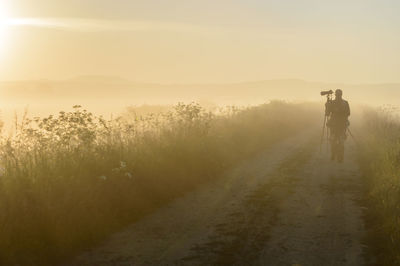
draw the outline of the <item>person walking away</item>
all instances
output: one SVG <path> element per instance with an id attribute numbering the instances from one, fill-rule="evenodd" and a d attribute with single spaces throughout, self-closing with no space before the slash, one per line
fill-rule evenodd
<path id="1" fill-rule="evenodd" d="M 342 98 L 343 92 L 338 88 L 335 92 L 335 99 L 330 101 L 326 103 L 325 110 L 326 114 L 329 118 L 327 125 L 330 131 L 331 158 L 331 160 L 336 160 L 339 162 L 343 162 L 344 156 L 344 143 L 347 137 L 346 132 L 349 125 L 348 117 L 350 116 L 350 108 L 348 102 Z"/>

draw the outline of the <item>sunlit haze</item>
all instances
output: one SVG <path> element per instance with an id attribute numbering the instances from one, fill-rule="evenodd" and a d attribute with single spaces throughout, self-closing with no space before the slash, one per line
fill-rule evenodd
<path id="1" fill-rule="evenodd" d="M 391 0 L 377 1 L 368 0 L 334 1 L 255 0 L 221 1 L 172 0 L 168 1 L 87 0 L 83 1 L 35 0 L 1 0 L 0 5 L 0 18 L 1 80 L 54 79 L 65 79 L 83 75 L 102 75 L 123 77 L 134 81 L 168 83 L 195 83 L 228 82 L 294 78 L 315 81 L 357 83 L 399 82 L 400 60 L 400 15 L 400 2 Z"/>
<path id="2" fill-rule="evenodd" d="M 0 59 L 2 59 L 1 57 L 5 51 L 5 44 L 7 40 L 8 34 L 7 35 L 8 23 L 8 13 L 7 6 L 1 2 L 0 3 Z"/>
<path id="3" fill-rule="evenodd" d="M 400 1 L 389 0 L 26 0 L 0 0 L 0 265 L 38 266 L 125 265 L 250 265 L 400 265 Z"/>

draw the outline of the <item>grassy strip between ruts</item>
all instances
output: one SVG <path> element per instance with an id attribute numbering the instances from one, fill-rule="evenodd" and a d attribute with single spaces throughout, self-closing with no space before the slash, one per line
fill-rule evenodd
<path id="1" fill-rule="evenodd" d="M 367 207 L 365 211 L 366 224 L 368 232 L 367 237 L 367 243 L 373 254 L 374 261 L 370 261 L 371 264 L 384 265 L 400 265 L 400 159 L 400 122 L 399 118 L 396 114 L 397 111 L 392 109 L 381 109 L 379 110 L 367 110 L 364 116 L 364 120 L 359 132 L 362 132 L 359 143 L 359 161 L 366 183 L 366 200 L 365 204 Z"/>
<path id="2" fill-rule="evenodd" d="M 223 171 L 239 160 L 247 157 L 315 123 L 316 111 L 304 104 L 291 104 L 280 102 L 273 102 L 268 104 L 243 109 L 229 108 L 217 115 L 207 112 L 196 104 L 178 104 L 172 112 L 144 117 L 123 118 L 107 121 L 75 106 L 72 112 L 62 112 L 58 115 L 45 118 L 25 119 L 16 125 L 16 131 L 13 136 L 1 139 L 0 212 L 0 265 L 40 265 L 53 264 L 99 241 L 107 235 L 136 220 L 176 197 L 191 190 L 197 185 L 217 177 Z"/>

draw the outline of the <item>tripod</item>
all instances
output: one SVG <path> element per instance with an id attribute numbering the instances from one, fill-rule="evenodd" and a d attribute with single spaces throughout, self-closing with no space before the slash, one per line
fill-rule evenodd
<path id="1" fill-rule="evenodd" d="M 325 135 L 326 135 L 327 147 L 328 152 L 329 150 L 329 136 L 330 134 L 329 129 L 327 126 L 327 121 L 329 120 L 330 114 L 327 113 L 325 109 L 325 111 L 324 120 L 322 130 L 320 146 L 320 152 L 322 152 L 322 147 Z M 330 103 L 332 100 L 332 93 L 328 93 L 330 94 L 326 94 L 327 100 L 325 104 L 326 109 L 327 107 Z"/>

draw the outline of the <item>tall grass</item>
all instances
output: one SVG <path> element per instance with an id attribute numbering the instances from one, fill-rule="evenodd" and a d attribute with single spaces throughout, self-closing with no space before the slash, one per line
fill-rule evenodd
<path id="1" fill-rule="evenodd" d="M 268 147 L 272 144 L 308 127 L 315 120 L 314 112 L 304 105 L 273 102 L 261 106 L 241 109 L 230 107 L 217 115 L 206 111 L 197 104 L 179 104 L 171 111 L 160 114 L 153 114 L 143 117 L 135 116 L 106 120 L 76 106 L 71 112 L 61 112 L 57 115 L 43 118 L 24 119 L 16 124 L 15 134 L 1 139 L 0 200 L 0 265 L 41 265 L 52 264 L 93 244 L 113 232 L 161 206 L 172 199 L 189 191 L 200 184 L 214 179 L 234 163 Z"/>
<path id="2" fill-rule="evenodd" d="M 368 241 L 372 248 L 377 259 L 378 265 L 400 265 L 400 120 L 398 115 L 395 115 L 399 111 L 389 108 L 377 110 L 369 110 L 365 113 L 363 126 L 362 129 L 363 135 L 360 152 L 360 159 L 363 172 L 367 182 L 367 200 L 368 208 L 366 212 L 368 231 Z"/>

